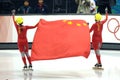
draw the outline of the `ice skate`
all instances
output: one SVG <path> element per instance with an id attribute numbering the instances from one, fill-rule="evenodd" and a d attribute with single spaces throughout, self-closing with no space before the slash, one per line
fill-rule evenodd
<path id="1" fill-rule="evenodd" d="M 33 71 L 31 63 L 28 68 L 29 70 Z"/>
<path id="2" fill-rule="evenodd" d="M 27 71 L 27 66 L 26 64 L 23 68 L 23 71 Z"/>
<path id="3" fill-rule="evenodd" d="M 96 65 L 92 68 L 95 70 L 105 70 L 102 68 L 102 64 L 97 64 L 99 63 L 95 64 Z"/>

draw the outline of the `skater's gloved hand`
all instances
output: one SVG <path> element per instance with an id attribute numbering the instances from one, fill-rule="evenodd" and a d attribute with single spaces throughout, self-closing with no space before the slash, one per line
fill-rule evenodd
<path id="1" fill-rule="evenodd" d="M 108 13 L 108 9 L 106 7 L 105 12 Z"/>

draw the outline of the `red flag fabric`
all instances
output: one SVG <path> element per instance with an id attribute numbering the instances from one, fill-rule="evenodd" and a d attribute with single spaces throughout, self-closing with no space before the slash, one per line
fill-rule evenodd
<path id="1" fill-rule="evenodd" d="M 45 60 L 56 59 L 70 57 L 80 56 L 84 56 L 86 59 L 89 56 L 90 52 L 90 39 L 89 28 L 86 22 L 87 21 L 81 20 L 62 20 L 50 21 L 46 21 L 43 19 L 41 19 L 38 25 L 38 27 L 35 34 L 32 46 L 31 55 L 31 59 L 32 61 L 41 60 Z"/>

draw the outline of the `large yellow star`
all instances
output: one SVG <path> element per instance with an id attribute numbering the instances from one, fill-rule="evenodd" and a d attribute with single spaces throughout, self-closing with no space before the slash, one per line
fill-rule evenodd
<path id="1" fill-rule="evenodd" d="M 66 22 L 70 25 L 72 24 L 72 21 L 70 21 Z"/>
<path id="2" fill-rule="evenodd" d="M 80 26 L 82 25 L 78 23 L 75 25 Z"/>
<path id="3" fill-rule="evenodd" d="M 87 26 L 87 24 L 85 23 L 82 24 L 85 26 Z"/>

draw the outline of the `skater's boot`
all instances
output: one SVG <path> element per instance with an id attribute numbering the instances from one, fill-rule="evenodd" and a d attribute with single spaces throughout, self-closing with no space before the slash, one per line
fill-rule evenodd
<path id="1" fill-rule="evenodd" d="M 29 68 L 32 68 L 32 64 L 31 65 L 30 63 Z"/>
<path id="2" fill-rule="evenodd" d="M 23 68 L 23 70 L 27 70 L 27 66 L 26 64 Z"/>
<path id="3" fill-rule="evenodd" d="M 102 64 L 100 64 L 96 63 L 95 66 L 95 67 L 100 68 L 102 68 Z"/>
<path id="4" fill-rule="evenodd" d="M 34 70 L 32 68 L 32 64 L 29 65 L 29 70 Z"/>
<path id="5" fill-rule="evenodd" d="M 104 68 L 102 68 L 102 64 L 98 64 L 98 63 L 94 65 L 93 69 L 98 70 L 104 70 Z"/>

